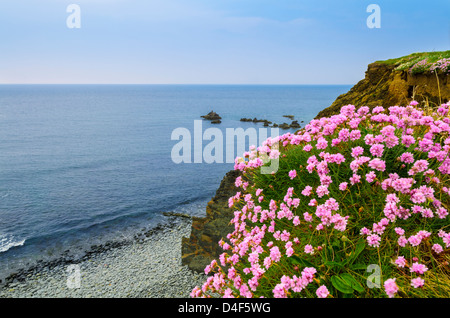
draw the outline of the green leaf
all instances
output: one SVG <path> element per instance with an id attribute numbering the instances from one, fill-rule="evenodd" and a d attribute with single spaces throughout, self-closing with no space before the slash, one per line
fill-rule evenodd
<path id="1" fill-rule="evenodd" d="M 351 253 L 346 262 L 346 264 L 352 264 L 362 252 L 365 248 L 365 240 L 359 240 L 356 245 L 355 250 Z"/>
<path id="2" fill-rule="evenodd" d="M 347 273 L 344 273 L 339 276 L 339 277 L 343 279 L 347 285 L 351 286 L 352 288 L 358 292 L 362 293 L 366 290 L 364 288 L 351 274 Z"/>
<path id="3" fill-rule="evenodd" d="M 300 265 L 306 267 L 316 267 L 312 263 L 304 259 L 294 255 L 295 256 L 291 256 L 290 258 L 292 262 L 292 264 L 295 264 Z"/>
<path id="4" fill-rule="evenodd" d="M 335 275 L 331 277 L 331 282 L 334 288 L 335 288 L 339 291 L 345 294 L 349 294 L 353 293 L 354 289 L 349 285 L 341 278 Z"/>
<path id="5" fill-rule="evenodd" d="M 363 264 L 358 263 L 351 265 L 349 268 L 353 270 L 366 270 L 367 268 L 367 264 Z"/>
<path id="6" fill-rule="evenodd" d="M 342 263 L 337 262 L 333 261 L 328 261 L 324 262 L 324 265 L 331 267 L 335 267 L 334 266 L 341 268 L 344 268 L 344 264 Z"/>

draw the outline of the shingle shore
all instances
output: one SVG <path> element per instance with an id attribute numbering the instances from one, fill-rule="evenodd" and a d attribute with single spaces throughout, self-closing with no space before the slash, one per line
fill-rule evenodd
<path id="1" fill-rule="evenodd" d="M 191 229 L 191 220 L 186 218 L 178 218 L 168 226 L 153 232 L 144 239 L 136 240 L 129 244 L 104 250 L 90 255 L 77 263 L 71 264 L 67 262 L 53 266 L 45 266 L 30 273 L 22 274 L 26 278 L 13 281 L 0 289 L 0 297 L 25 298 L 61 298 L 127 298 L 188 298 L 190 293 L 195 286 L 201 286 L 206 279 L 205 275 L 193 272 L 181 264 L 181 243 L 182 237 L 189 237 Z"/>

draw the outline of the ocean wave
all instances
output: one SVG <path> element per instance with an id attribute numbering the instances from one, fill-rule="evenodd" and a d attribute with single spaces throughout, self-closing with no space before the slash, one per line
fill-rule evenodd
<path id="1" fill-rule="evenodd" d="M 0 253 L 8 251 L 10 248 L 18 246 L 23 246 L 25 242 L 25 239 L 21 240 L 16 240 L 14 236 L 8 235 L 10 236 L 4 235 L 0 235 Z"/>

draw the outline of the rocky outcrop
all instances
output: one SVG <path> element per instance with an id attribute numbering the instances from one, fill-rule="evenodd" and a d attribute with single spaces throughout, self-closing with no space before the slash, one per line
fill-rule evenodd
<path id="1" fill-rule="evenodd" d="M 224 252 L 222 248 L 218 244 L 221 239 L 229 243 L 226 238 L 228 233 L 230 233 L 234 230 L 234 226 L 229 223 L 234 216 L 233 210 L 228 207 L 228 199 L 236 194 L 238 190 L 235 186 L 235 179 L 239 176 L 240 172 L 233 169 L 225 175 L 215 195 L 206 207 L 206 217 L 202 218 L 194 217 L 192 223 L 191 234 L 189 238 L 183 238 L 182 243 L 182 264 L 187 266 L 192 270 L 198 272 L 203 272 L 206 265 L 210 264 L 213 259 L 218 259 L 219 255 Z"/>
<path id="2" fill-rule="evenodd" d="M 438 73 L 426 72 L 419 74 L 413 74 L 407 70 L 397 70 L 398 64 L 383 63 L 382 61 L 369 64 L 364 79 L 360 81 L 346 93 L 341 95 L 335 100 L 331 106 L 319 112 L 316 118 L 327 117 L 339 113 L 340 107 L 350 104 L 357 106 L 367 106 L 371 107 L 380 106 L 385 106 L 406 105 L 412 100 L 428 103 L 428 105 L 435 106 L 447 102 L 450 98 L 450 81 L 448 73 Z"/>
<path id="3" fill-rule="evenodd" d="M 222 119 L 221 116 L 216 113 L 217 112 L 212 111 L 210 112 L 206 115 L 201 116 L 201 118 L 205 118 L 204 119 L 218 122 Z"/>
<path id="4" fill-rule="evenodd" d="M 244 122 L 263 123 L 264 127 L 268 127 L 272 124 L 271 128 L 272 127 L 278 127 L 285 130 L 294 128 L 295 129 L 300 128 L 301 126 L 297 120 L 294 120 L 293 121 L 294 116 L 292 115 L 284 115 L 282 116 L 290 119 L 293 120 L 292 122 L 291 124 L 285 123 L 280 124 L 274 123 L 271 121 L 265 119 L 261 119 L 253 118 L 254 119 L 248 118 L 241 118 L 240 121 Z"/>

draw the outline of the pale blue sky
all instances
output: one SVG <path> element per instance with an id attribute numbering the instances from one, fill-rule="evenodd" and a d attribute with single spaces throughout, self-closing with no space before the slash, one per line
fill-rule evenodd
<path id="1" fill-rule="evenodd" d="M 0 0 L 0 83 L 137 83 L 160 84 L 353 84 L 363 78 L 368 64 L 376 60 L 392 58 L 416 52 L 450 50 L 450 0 L 427 1 L 407 0 L 394 1 L 328 0 L 84 0 Z M 367 6 L 373 2 L 381 7 L 381 29 L 369 29 L 366 24 Z M 81 29 L 69 29 L 66 25 L 67 14 L 66 9 L 69 4 L 78 4 L 81 9 Z"/>

